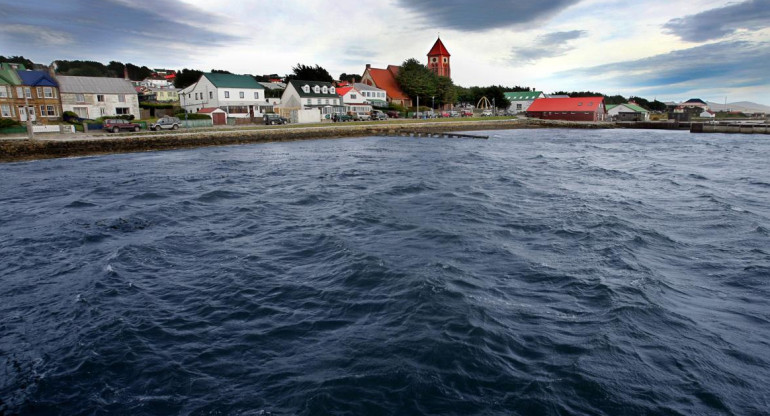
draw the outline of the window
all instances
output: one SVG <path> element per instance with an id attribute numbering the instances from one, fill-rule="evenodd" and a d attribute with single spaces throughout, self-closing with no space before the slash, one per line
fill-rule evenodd
<path id="1" fill-rule="evenodd" d="M 124 107 L 118 107 L 115 109 L 117 115 L 126 115 L 130 114 L 130 108 Z"/>
<path id="2" fill-rule="evenodd" d="M 209 99 L 213 99 L 213 92 L 211 91 L 209 91 Z"/>
<path id="3" fill-rule="evenodd" d="M 47 98 L 54 98 L 53 89 L 50 87 L 45 87 L 44 90 L 44 97 Z"/>
<path id="4" fill-rule="evenodd" d="M 0 105 L 0 116 L 5 117 L 11 117 L 11 109 L 10 105 L 4 104 L 2 105 Z"/>
<path id="5" fill-rule="evenodd" d="M 100 110 L 100 115 L 103 116 L 106 114 L 106 109 L 103 107 L 101 107 Z"/>
<path id="6" fill-rule="evenodd" d="M 254 93 L 254 97 L 255 101 L 257 99 L 259 99 L 259 93 L 255 91 Z"/>
<path id="7" fill-rule="evenodd" d="M 84 103 L 85 101 L 85 99 L 84 94 L 76 94 L 76 102 L 80 103 Z"/>
<path id="8" fill-rule="evenodd" d="M 330 87 L 329 90 L 330 94 L 335 94 L 335 89 L 334 87 Z"/>
<path id="9" fill-rule="evenodd" d="M 437 62 L 437 58 L 436 57 L 432 57 L 431 60 L 432 63 L 436 63 Z"/>
<path id="10" fill-rule="evenodd" d="M 306 93 L 310 93 L 310 87 L 308 85 L 304 85 L 302 88 L 303 92 Z"/>
<path id="11" fill-rule="evenodd" d="M 43 97 L 42 88 L 43 87 L 38 87 L 36 88 L 37 98 L 41 98 Z"/>
<path id="12" fill-rule="evenodd" d="M 522 104 L 516 104 L 516 109 L 518 110 L 522 110 Z"/>
<path id="13" fill-rule="evenodd" d="M 319 94 L 320 92 L 320 88 L 317 84 L 315 87 L 314 85 L 313 91 L 314 93 Z"/>
<path id="14" fill-rule="evenodd" d="M 329 99 L 325 99 L 324 101 L 325 102 L 323 103 L 328 105 L 329 103 Z"/>
<path id="15" fill-rule="evenodd" d="M 99 94 L 97 96 L 97 102 L 103 102 L 105 101 L 104 96 L 105 95 Z"/>
<path id="16" fill-rule="evenodd" d="M 127 101 L 125 99 L 125 95 L 123 94 L 118 94 L 118 102 L 123 102 Z"/>
<path id="17" fill-rule="evenodd" d="M 322 88 L 322 92 L 325 94 L 329 93 L 328 92 L 328 90 L 327 86 L 325 86 Z"/>
<path id="18" fill-rule="evenodd" d="M 22 87 L 18 87 L 16 88 L 17 94 L 17 98 L 23 98 L 23 89 Z"/>
<path id="19" fill-rule="evenodd" d="M 357 95 L 355 94 L 351 94 L 350 97 L 352 99 L 357 99 Z"/>
<path id="20" fill-rule="evenodd" d="M 25 87 L 25 92 L 26 98 L 32 98 L 31 89 L 30 87 Z"/>
<path id="21" fill-rule="evenodd" d="M 446 57 L 443 58 L 443 63 L 448 63 L 448 58 Z"/>
<path id="22" fill-rule="evenodd" d="M 81 118 L 88 118 L 88 111 L 87 107 L 73 107 L 73 111 Z"/>
<path id="23" fill-rule="evenodd" d="M 41 116 L 51 117 L 55 117 L 56 115 L 56 110 L 55 106 L 51 105 L 46 106 L 42 105 L 41 104 L 40 109 Z"/>
<path id="24" fill-rule="evenodd" d="M 321 104 L 321 100 L 319 97 L 317 100 L 316 98 L 316 103 L 320 105 Z M 316 87 L 317 89 L 317 86 Z"/>
<path id="25" fill-rule="evenodd" d="M 242 90 L 240 93 L 239 91 L 239 98 L 243 99 L 245 98 L 245 94 Z"/>
<path id="26" fill-rule="evenodd" d="M 224 91 L 224 96 L 225 98 L 229 98 L 230 96 L 229 91 Z"/>
<path id="27" fill-rule="evenodd" d="M 0 86 L 0 98 L 8 98 L 9 94 L 9 92 L 8 87 L 4 86 Z"/>

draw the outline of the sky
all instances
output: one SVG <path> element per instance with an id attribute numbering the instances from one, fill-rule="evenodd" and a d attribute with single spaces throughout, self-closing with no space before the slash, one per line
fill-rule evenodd
<path id="1" fill-rule="evenodd" d="M 452 80 L 464 87 L 495 85 L 531 87 L 549 93 L 560 91 L 596 91 L 611 95 L 637 96 L 664 101 L 683 101 L 693 97 L 717 103 L 747 101 L 770 105 L 770 0 L 727 1 L 705 0 L 650 0 L 631 2 L 596 0 L 541 0 L 535 1 L 469 0 L 276 0 L 37 0 L 33 2 L 0 1 L 0 56 L 21 55 L 41 64 L 60 59 L 128 62 L 152 68 L 221 70 L 253 74 L 288 74 L 297 63 L 322 66 L 336 78 L 342 73 L 362 74 L 367 63 L 380 68 L 414 58 L 427 63 L 426 55 L 439 35 L 451 55 Z"/>

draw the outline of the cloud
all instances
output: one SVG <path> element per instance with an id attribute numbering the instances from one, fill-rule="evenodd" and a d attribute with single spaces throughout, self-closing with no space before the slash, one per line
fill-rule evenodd
<path id="1" fill-rule="evenodd" d="M 733 4 L 720 8 L 712 9 L 693 15 L 670 20 L 662 27 L 669 33 L 679 36 L 683 41 L 700 42 L 722 38 L 742 29 L 755 31 L 770 27 L 770 0 L 751 0 L 740 3 Z"/>
<path id="2" fill-rule="evenodd" d="M 203 47 L 220 45 L 238 38 L 212 28 L 225 23 L 222 18 L 176 0 L 165 0 L 149 1 L 101 0 L 97 2 L 82 0 L 72 0 L 65 2 L 53 0 L 40 0 L 36 2 L 19 2 L 4 7 L 4 13 L 0 14 L 0 36 L 6 46 L 11 46 L 19 50 L 53 53 L 61 52 L 63 46 L 67 46 L 66 51 L 92 55 L 96 53 L 121 58 L 116 52 L 136 51 L 146 49 L 148 53 L 158 53 L 159 48 L 181 42 L 198 47 Z M 159 49 L 168 56 L 173 50 Z"/>
<path id="3" fill-rule="evenodd" d="M 508 27 L 546 20 L 566 8 L 579 2 L 581 0 L 551 0 L 529 1 L 493 0 L 478 2 L 463 0 L 398 0 L 398 4 L 402 7 L 413 11 L 420 15 L 428 22 L 436 26 L 463 31 L 478 31 L 490 29 Z"/>
<path id="4" fill-rule="evenodd" d="M 770 62 L 770 42 L 725 41 L 672 52 L 641 59 L 583 68 L 557 73 L 556 77 L 599 77 L 607 87 L 618 87 L 664 93 L 671 93 L 716 87 L 729 88 L 741 88 L 749 86 L 764 87 L 770 84 L 770 73 L 767 69 L 767 62 Z"/>
<path id="5" fill-rule="evenodd" d="M 588 32 L 581 30 L 573 30 L 571 31 L 555 32 L 540 36 L 536 38 L 534 43 L 526 47 L 514 47 L 511 62 L 516 63 L 523 61 L 527 63 L 531 63 L 544 58 L 560 56 L 565 54 L 575 48 L 568 43 L 571 41 L 585 36 Z"/>

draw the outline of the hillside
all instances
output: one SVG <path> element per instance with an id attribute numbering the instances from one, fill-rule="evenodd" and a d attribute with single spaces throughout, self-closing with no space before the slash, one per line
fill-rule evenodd
<path id="1" fill-rule="evenodd" d="M 712 111 L 725 111 L 723 110 L 738 111 L 752 113 L 759 112 L 766 113 L 770 113 L 770 106 L 768 106 L 752 102 L 744 101 L 728 103 L 726 106 L 724 103 L 706 102 Z"/>

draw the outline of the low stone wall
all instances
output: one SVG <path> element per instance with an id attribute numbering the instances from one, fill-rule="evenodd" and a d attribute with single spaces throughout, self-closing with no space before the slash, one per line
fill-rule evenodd
<path id="1" fill-rule="evenodd" d="M 770 134 L 770 126 L 766 124 L 760 125 L 719 124 L 715 124 L 693 123 L 691 130 L 692 133 L 720 133 L 743 134 Z"/>
<path id="2" fill-rule="evenodd" d="M 613 128 L 613 123 L 557 122 L 541 120 L 490 120 L 485 121 L 431 122 L 405 123 L 385 123 L 361 125 L 342 123 L 324 126 L 309 127 L 293 126 L 273 128 L 263 128 L 232 130 L 207 130 L 190 133 L 181 132 L 164 134 L 133 134 L 85 138 L 24 140 L 0 140 L 0 161 L 4 162 L 24 160 L 117 153 L 176 149 L 198 147 L 330 138 L 361 137 L 380 135 L 398 135 L 402 133 L 438 133 L 454 131 L 470 131 L 504 129 L 539 128 Z"/>

